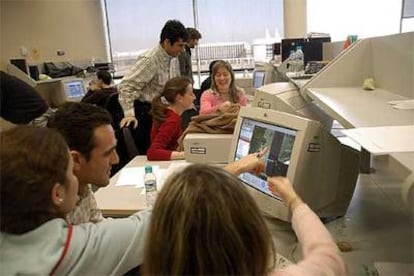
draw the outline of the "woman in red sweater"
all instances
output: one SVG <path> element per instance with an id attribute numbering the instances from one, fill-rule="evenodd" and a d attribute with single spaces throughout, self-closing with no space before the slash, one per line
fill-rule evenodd
<path id="1" fill-rule="evenodd" d="M 193 108 L 193 102 L 195 98 L 190 80 L 186 77 L 177 77 L 167 81 L 161 94 L 155 97 L 152 102 L 152 108 L 153 124 L 151 132 L 151 144 L 147 152 L 147 156 L 148 160 L 169 160 L 184 159 L 184 152 L 175 151 L 178 145 L 177 141 L 182 133 L 182 129 L 181 114 L 186 110 Z"/>

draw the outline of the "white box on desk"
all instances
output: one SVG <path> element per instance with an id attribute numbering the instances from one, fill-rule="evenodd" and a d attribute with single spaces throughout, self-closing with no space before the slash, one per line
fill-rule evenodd
<path id="1" fill-rule="evenodd" d="M 231 145 L 233 134 L 219 134 L 197 133 L 188 133 L 185 137 L 183 142 L 184 146 L 185 156 L 186 161 L 196 163 L 228 163 L 228 157 Z"/>

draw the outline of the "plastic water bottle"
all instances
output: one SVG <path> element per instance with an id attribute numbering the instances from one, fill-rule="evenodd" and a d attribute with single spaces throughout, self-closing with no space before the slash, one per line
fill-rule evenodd
<path id="1" fill-rule="evenodd" d="M 296 51 L 292 50 L 291 49 L 290 54 L 288 58 L 287 67 L 287 71 L 290 72 L 294 72 L 296 71 L 295 67 L 296 61 L 295 52 Z"/>
<path id="2" fill-rule="evenodd" d="M 304 69 L 304 54 L 302 50 L 302 46 L 297 46 L 296 52 L 295 53 L 296 67 L 296 71 L 297 75 L 300 75 Z"/>
<path id="3" fill-rule="evenodd" d="M 152 166 L 148 165 L 145 168 L 144 183 L 146 194 L 146 198 L 147 206 L 150 207 L 154 206 L 156 199 L 157 195 L 156 178 L 155 174 L 153 173 Z"/>

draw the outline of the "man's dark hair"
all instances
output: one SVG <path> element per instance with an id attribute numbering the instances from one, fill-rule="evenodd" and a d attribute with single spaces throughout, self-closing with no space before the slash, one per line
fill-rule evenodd
<path id="1" fill-rule="evenodd" d="M 103 125 L 110 125 L 112 122 L 112 118 L 108 111 L 101 107 L 90 104 L 74 102 L 67 102 L 59 107 L 52 118 L 49 121 L 47 127 L 57 129 L 62 134 L 71 150 L 75 150 L 81 153 L 89 161 L 91 151 L 95 147 L 94 140 L 94 129 Z"/>
<path id="2" fill-rule="evenodd" d="M 201 33 L 196 29 L 191 27 L 188 27 L 186 28 L 189 35 L 189 39 L 201 39 L 202 37 Z"/>
<path id="3" fill-rule="evenodd" d="M 109 72 L 104 70 L 101 70 L 96 73 L 98 79 L 103 81 L 106 85 L 110 85 L 112 81 L 112 77 L 110 73 Z"/>
<path id="4" fill-rule="evenodd" d="M 184 26 L 180 21 L 176 20 L 168 20 L 165 24 L 161 32 L 160 39 L 160 43 L 164 42 L 168 38 L 171 44 L 171 45 L 178 41 L 180 38 L 184 41 L 188 41 L 189 35 L 189 34 Z"/>

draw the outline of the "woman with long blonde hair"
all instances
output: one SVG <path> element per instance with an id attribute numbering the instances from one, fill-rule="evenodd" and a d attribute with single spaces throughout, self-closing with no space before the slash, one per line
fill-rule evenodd
<path id="1" fill-rule="evenodd" d="M 199 164 L 187 166 L 183 171 L 178 172 L 167 180 L 159 195 L 154 207 L 145 250 L 143 275 L 306 275 L 346 275 L 346 268 L 339 251 L 330 234 L 317 216 L 300 198 L 287 178 L 279 177 L 268 178 L 269 189 L 276 195 L 280 197 L 292 213 L 292 226 L 302 247 L 304 259 L 298 263 L 281 269 L 275 269 L 275 250 L 272 239 L 258 206 L 240 180 L 218 167 Z M 251 155 L 247 158 L 256 158 Z"/>
<path id="2" fill-rule="evenodd" d="M 211 81 L 212 79 L 211 88 L 203 92 L 200 101 L 200 114 L 208 114 L 213 113 L 219 110 L 223 112 L 232 104 L 239 104 L 243 106 L 247 105 L 248 101 L 246 96 L 244 90 L 236 86 L 234 73 L 231 66 L 228 62 L 221 60 L 217 60 L 214 64 L 212 68 Z"/>

